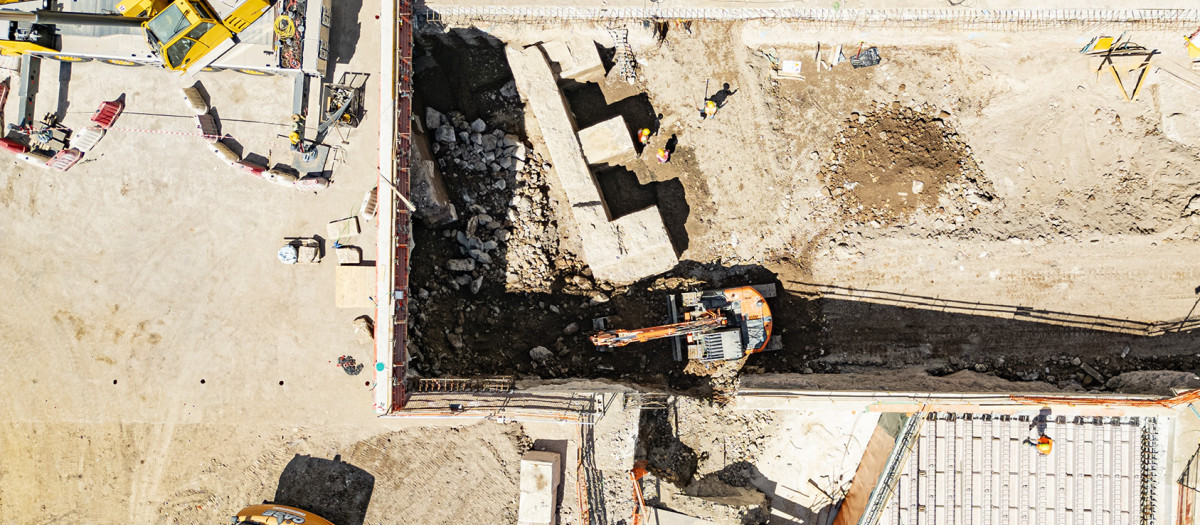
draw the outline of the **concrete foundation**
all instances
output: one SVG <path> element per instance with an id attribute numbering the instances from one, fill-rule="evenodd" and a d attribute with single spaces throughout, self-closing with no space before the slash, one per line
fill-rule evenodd
<path id="1" fill-rule="evenodd" d="M 540 47 L 534 46 L 525 49 L 507 48 L 508 59 L 519 91 L 532 110 L 545 141 L 558 182 L 566 194 L 568 210 L 560 210 L 561 215 L 569 215 L 574 221 L 581 237 L 582 255 L 597 279 L 617 283 L 628 283 L 664 272 L 674 267 L 678 261 L 656 206 L 647 208 L 612 221 L 598 184 L 590 171 L 563 96 L 557 85 L 549 64 Z"/>
<path id="2" fill-rule="evenodd" d="M 522 456 L 520 475 L 520 500 L 518 518 L 518 525 L 554 525 L 557 521 L 557 509 L 555 504 L 558 486 L 560 482 L 561 458 L 558 453 L 546 451 L 531 451 Z"/>
<path id="3" fill-rule="evenodd" d="M 607 164 L 614 165 L 633 159 L 636 155 L 636 150 L 627 125 L 623 117 L 619 115 L 610 119 L 582 130 L 578 134 L 586 160 L 591 165 Z"/>

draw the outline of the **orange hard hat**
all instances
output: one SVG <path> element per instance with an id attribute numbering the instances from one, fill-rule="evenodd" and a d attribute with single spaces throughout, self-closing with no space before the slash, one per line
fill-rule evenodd
<path id="1" fill-rule="evenodd" d="M 1043 455 L 1048 455 L 1052 452 L 1053 441 L 1047 436 L 1044 435 L 1040 436 L 1036 446 L 1038 452 Z"/>

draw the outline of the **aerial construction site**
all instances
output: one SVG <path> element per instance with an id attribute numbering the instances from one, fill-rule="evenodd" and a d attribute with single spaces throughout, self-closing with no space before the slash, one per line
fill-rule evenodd
<path id="1" fill-rule="evenodd" d="M 848 0 L 837 1 L 628 0 L 543 2 L 455 0 L 82 0 L 68 3 L 0 0 L 0 121 L 0 290 L 0 385 L 0 523 L 671 524 L 1196 523 L 1200 478 L 1200 344 L 1200 21 L 1192 2 Z"/>

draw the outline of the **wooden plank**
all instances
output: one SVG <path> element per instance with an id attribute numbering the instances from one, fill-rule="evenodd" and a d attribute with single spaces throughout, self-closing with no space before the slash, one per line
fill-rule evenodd
<path id="1" fill-rule="evenodd" d="M 375 293 L 375 274 L 376 270 L 374 266 L 340 266 L 336 267 L 336 281 L 335 306 L 339 308 L 372 308 L 376 305 L 372 299 Z"/>

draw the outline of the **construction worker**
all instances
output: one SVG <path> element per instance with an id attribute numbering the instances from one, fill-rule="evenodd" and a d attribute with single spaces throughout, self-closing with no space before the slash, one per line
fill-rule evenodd
<path id="1" fill-rule="evenodd" d="M 715 101 L 711 100 L 706 100 L 702 114 L 704 118 L 709 119 L 714 118 L 718 107 Z"/>
<path id="2" fill-rule="evenodd" d="M 638 133 L 638 140 L 641 145 L 646 145 L 649 141 L 651 134 L 650 128 L 642 128 Z"/>
<path id="3" fill-rule="evenodd" d="M 1044 434 L 1041 434 L 1035 446 L 1038 453 L 1044 456 L 1047 456 L 1051 454 L 1053 444 L 1052 439 Z"/>
<path id="4" fill-rule="evenodd" d="M 670 153 L 665 148 L 659 148 L 656 155 L 658 161 L 661 163 L 665 163 L 669 162 L 670 158 Z"/>

